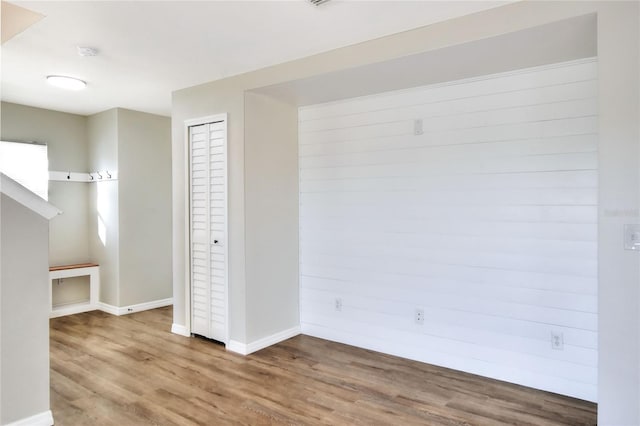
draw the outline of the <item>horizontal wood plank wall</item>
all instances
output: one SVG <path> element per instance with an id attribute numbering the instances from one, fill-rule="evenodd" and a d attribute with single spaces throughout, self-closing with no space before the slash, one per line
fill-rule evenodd
<path id="1" fill-rule="evenodd" d="M 300 311 L 302 332 L 311 335 L 593 401 L 597 400 L 597 61 L 587 59 L 301 108 L 299 112 L 300 214 Z M 562 351 L 551 347 L 551 333 L 562 334 L 564 342 Z M 416 309 L 424 309 L 424 324 L 415 323 Z M 417 119 L 422 120 L 422 134 L 415 134 Z"/>

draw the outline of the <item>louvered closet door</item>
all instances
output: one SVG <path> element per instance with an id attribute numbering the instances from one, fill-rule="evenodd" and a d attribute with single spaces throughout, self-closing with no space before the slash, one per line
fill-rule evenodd
<path id="1" fill-rule="evenodd" d="M 222 121 L 189 127 L 190 147 L 190 239 L 191 283 L 191 332 L 226 343 L 227 337 L 227 292 L 226 213 L 226 123 Z"/>

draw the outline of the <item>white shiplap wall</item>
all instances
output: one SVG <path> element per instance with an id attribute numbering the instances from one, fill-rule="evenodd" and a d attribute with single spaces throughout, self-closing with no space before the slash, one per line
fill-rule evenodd
<path id="1" fill-rule="evenodd" d="M 316 336 L 588 400 L 597 400 L 597 61 L 588 59 L 300 108 L 299 115 L 300 212 L 300 311 L 302 332 Z M 564 336 L 564 350 L 551 349 L 551 332 Z M 425 309 L 424 325 L 414 323 L 415 309 Z M 414 134 L 415 119 L 423 120 L 423 134 Z M 342 310 L 336 310 L 336 297 L 342 300 Z"/>

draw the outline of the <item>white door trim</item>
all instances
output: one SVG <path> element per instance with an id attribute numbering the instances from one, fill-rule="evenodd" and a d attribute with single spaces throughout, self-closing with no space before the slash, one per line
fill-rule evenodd
<path id="1" fill-rule="evenodd" d="M 224 279 L 225 295 L 225 338 L 223 342 L 226 346 L 229 341 L 229 331 L 230 327 L 229 322 L 230 317 L 229 312 L 229 288 L 228 225 L 229 227 L 228 216 L 229 201 L 228 194 L 228 128 L 227 123 L 228 117 L 228 113 L 222 113 L 186 120 L 184 122 L 184 135 L 185 181 L 186 185 L 184 209 L 185 219 L 184 223 L 185 239 L 185 251 L 184 255 L 185 265 L 185 330 L 186 334 L 191 334 L 191 252 L 190 247 L 191 243 L 190 239 L 191 233 L 190 227 L 191 217 L 190 205 L 191 183 L 190 172 L 191 174 L 190 159 L 191 155 L 190 150 L 191 143 L 189 131 L 190 127 L 216 122 L 224 122 L 225 140 L 225 151 L 226 157 L 223 170 L 225 181 L 224 195 L 226 204 L 224 211 L 224 220 L 225 224 L 224 237 L 225 275 Z"/>

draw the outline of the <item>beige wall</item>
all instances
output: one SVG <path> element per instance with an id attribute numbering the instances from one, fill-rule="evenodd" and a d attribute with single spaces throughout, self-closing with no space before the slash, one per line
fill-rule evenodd
<path id="1" fill-rule="evenodd" d="M 48 144 L 49 170 L 82 172 L 87 170 L 87 134 L 86 117 L 77 115 L 3 102 L 1 108 L 1 139 L 12 141 L 34 141 Z M 88 212 L 89 186 L 83 183 L 67 182 L 49 182 L 49 201 L 61 209 L 65 213 L 50 224 L 50 261 L 52 265 L 81 263 L 90 261 L 89 246 L 89 222 Z M 62 303 L 88 299 L 88 278 L 82 277 L 63 280 L 55 285 L 54 303 Z"/>
<path id="2" fill-rule="evenodd" d="M 119 237 L 120 307 L 151 301 L 166 299 L 172 297 L 171 264 L 171 164 L 170 118 L 123 109 L 118 109 L 118 170 L 119 174 L 118 189 Z"/>
<path id="3" fill-rule="evenodd" d="M 245 175 L 245 236 L 246 264 L 253 266 L 246 269 L 246 329 L 248 342 L 297 326 L 299 322 L 298 301 L 298 180 L 291 177 L 298 174 L 297 128 L 297 106 L 282 102 L 264 95 L 247 92 L 245 96 L 245 122 L 253 124 L 245 128 L 245 171 L 253 171 Z"/>
<path id="4" fill-rule="evenodd" d="M 598 16 L 599 98 L 599 169 L 599 265 L 599 424 L 640 424 L 640 278 L 638 253 L 622 250 L 621 245 L 623 223 L 640 223 L 638 213 L 619 215 L 621 211 L 637 211 L 640 206 L 639 161 L 640 146 L 639 63 L 640 25 L 640 2 L 628 2 L 624 4 L 613 4 L 600 9 Z"/>
<path id="5" fill-rule="evenodd" d="M 250 137 L 269 116 L 249 119 L 252 106 L 245 103 L 244 93 L 249 90 L 397 58 L 483 39 L 588 14 L 597 14 L 597 40 L 600 72 L 600 180 L 599 257 L 599 318 L 600 346 L 599 375 L 599 420 L 601 424 L 640 424 L 640 357 L 639 264 L 637 254 L 622 251 L 621 226 L 623 222 L 640 222 L 638 215 L 622 216 L 614 212 L 638 210 L 638 196 L 640 192 L 638 125 L 638 2 L 519 2 L 498 8 L 257 71 L 175 92 L 173 96 L 173 136 L 174 254 L 174 323 L 184 325 L 187 320 L 184 304 L 185 284 L 184 245 L 185 153 L 183 120 L 225 112 L 229 113 L 230 233 L 231 339 L 248 343 L 258 336 L 247 330 L 266 332 L 271 329 L 270 324 L 254 325 L 256 321 L 269 322 L 272 311 L 255 318 L 247 309 L 254 309 L 260 297 L 280 284 L 270 278 L 251 283 L 270 259 L 277 260 L 277 250 L 265 252 L 266 259 L 256 260 L 252 252 L 263 237 L 248 234 L 258 226 L 269 227 L 275 223 L 273 216 L 263 215 L 261 224 L 253 221 L 259 216 L 262 197 L 276 196 L 277 189 L 265 182 L 261 196 L 254 199 L 249 191 L 253 178 L 277 183 L 282 177 L 279 171 L 264 169 L 251 159 L 263 149 Z M 297 239 L 283 234 L 277 244 L 292 250 L 297 244 Z M 286 135 L 269 143 L 284 147 L 293 144 L 292 139 Z M 281 309 L 297 309 L 297 302 L 282 301 Z M 297 173 L 288 176 L 291 185 L 297 181 Z M 285 204 L 297 202 L 297 196 L 292 196 Z M 480 64 L 484 56 L 477 52 Z"/>
<path id="6" fill-rule="evenodd" d="M 2 340 L 0 350 L 0 387 L 2 391 L 0 399 L 0 424 L 5 424 L 47 412 L 49 408 L 49 352 L 48 231 L 49 221 L 3 194 L 0 194 L 0 276 L 1 288 L 0 311 L 0 335 Z"/>

